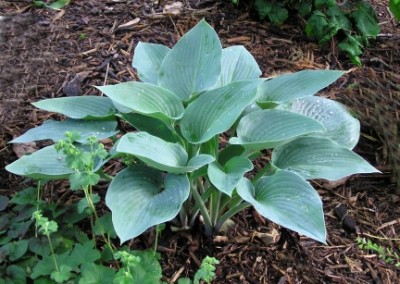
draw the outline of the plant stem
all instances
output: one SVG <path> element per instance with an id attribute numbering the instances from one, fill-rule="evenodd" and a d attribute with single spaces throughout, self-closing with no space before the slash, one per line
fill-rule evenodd
<path id="1" fill-rule="evenodd" d="M 84 188 L 83 188 L 87 202 L 88 202 L 89 207 L 93 214 L 92 213 L 91 219 L 91 223 L 93 235 L 93 239 L 95 239 L 94 235 L 94 231 L 93 229 L 94 227 L 93 220 L 92 216 L 94 216 L 96 222 L 98 222 L 99 219 L 94 205 L 91 197 L 92 195 L 92 188 L 90 187 L 86 187 Z M 103 240 L 113 254 L 114 254 L 114 250 L 112 247 L 110 240 L 107 238 L 106 237 L 102 231 L 101 233 L 101 237 L 102 235 Z"/>
<path id="2" fill-rule="evenodd" d="M 210 213 L 211 221 L 213 225 L 215 225 L 218 219 L 220 207 L 221 199 L 221 192 L 213 186 L 211 186 L 212 194 L 211 192 L 210 201 L 210 210 L 209 208 Z"/>
<path id="3" fill-rule="evenodd" d="M 202 198 L 195 187 L 192 186 L 191 189 L 192 194 L 197 203 L 199 207 L 199 209 L 204 219 L 205 227 L 205 231 L 206 235 L 211 236 L 212 234 L 212 224 L 209 213 L 208 212 L 204 202 Z"/>
<path id="4" fill-rule="evenodd" d="M 254 177 L 252 180 L 252 184 L 255 184 L 262 176 L 267 175 L 271 175 L 275 173 L 277 169 L 276 167 L 271 164 L 273 163 L 269 163 L 263 167 Z"/>
<path id="5" fill-rule="evenodd" d="M 51 251 L 53 261 L 57 272 L 59 271 L 59 269 L 56 258 L 55 257 L 54 249 L 51 241 L 50 236 L 49 234 L 46 234 L 46 236 L 48 240 Z"/>
<path id="6" fill-rule="evenodd" d="M 215 226 L 215 231 L 219 231 L 225 222 L 225 221 L 229 219 L 236 214 L 246 208 L 250 206 L 251 206 L 251 204 L 247 202 L 243 202 L 233 207 L 220 217 L 216 225 Z"/>

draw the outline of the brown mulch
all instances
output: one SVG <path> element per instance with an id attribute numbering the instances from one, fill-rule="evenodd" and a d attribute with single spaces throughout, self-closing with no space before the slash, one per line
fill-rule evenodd
<path id="1" fill-rule="evenodd" d="M 50 114 L 36 110 L 29 104 L 41 99 L 73 95 L 97 94 L 93 86 L 138 79 L 131 65 L 133 49 L 139 41 L 159 43 L 173 46 L 180 37 L 204 17 L 218 32 L 224 46 L 242 44 L 253 54 L 265 76 L 307 69 L 349 69 L 354 67 L 347 58 L 337 52 L 336 42 L 321 47 L 305 38 L 301 21 L 295 18 L 280 28 L 256 20 L 243 3 L 238 9 L 227 1 L 184 1 L 184 9 L 177 15 L 163 14 L 163 7 L 168 3 L 153 1 L 126 1 L 98 0 L 76 1 L 61 11 L 33 8 L 30 1 L 5 0 L 0 2 L 0 14 L 4 17 L 0 24 L 0 194 L 10 194 L 21 188 L 21 179 L 6 172 L 3 167 L 17 159 L 12 147 L 7 142 L 49 118 Z M 359 116 L 362 124 L 362 135 L 356 151 L 380 170 L 382 174 L 356 176 L 335 185 L 317 181 L 313 184 L 323 198 L 329 245 L 320 244 L 282 229 L 262 218 L 251 209 L 237 216 L 234 229 L 226 236 L 216 236 L 213 241 L 206 239 L 196 230 L 190 234 L 165 234 L 159 243 L 165 280 L 176 280 L 178 276 L 193 276 L 202 258 L 207 255 L 214 256 L 221 261 L 214 283 L 400 283 L 400 271 L 392 264 L 387 264 L 375 254 L 357 249 L 356 236 L 364 237 L 399 252 L 400 244 L 400 195 L 396 190 L 400 175 L 399 120 L 400 84 L 400 28 L 387 10 L 387 1 L 374 0 L 381 24 L 382 33 L 364 52 L 363 67 L 353 70 L 322 94 L 345 103 Z M 347 215 L 339 219 L 335 207 L 343 205 Z M 133 242 L 133 246 L 149 243 L 144 236 Z"/>

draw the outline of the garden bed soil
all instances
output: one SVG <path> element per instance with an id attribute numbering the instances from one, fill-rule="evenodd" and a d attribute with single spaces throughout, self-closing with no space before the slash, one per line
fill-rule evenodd
<path id="1" fill-rule="evenodd" d="M 258 21 L 243 1 L 238 8 L 227 1 L 183 1 L 181 9 L 166 11 L 165 6 L 174 2 L 97 0 L 75 1 L 61 11 L 31 7 L 32 1 L 2 0 L 0 4 L 0 136 L 0 193 L 9 195 L 23 188 L 22 179 L 5 172 L 4 167 L 17 159 L 17 155 L 37 149 L 38 145 L 33 144 L 16 147 L 7 143 L 15 137 L 55 115 L 35 109 L 31 104 L 41 99 L 68 96 L 98 94 L 92 86 L 139 79 L 131 65 L 133 51 L 138 41 L 160 43 L 172 47 L 183 34 L 204 18 L 213 26 L 221 38 L 223 46 L 243 45 L 253 54 L 265 77 L 307 69 L 329 69 L 352 70 L 320 95 L 346 103 L 362 122 L 361 140 L 355 150 L 377 168 L 381 170 L 382 174 L 358 175 L 334 184 L 320 181 L 313 182 L 323 200 L 328 236 L 328 245 L 324 245 L 280 228 L 261 217 L 252 208 L 236 216 L 234 228 L 228 234 L 206 239 L 198 229 L 190 233 L 163 234 L 159 248 L 165 281 L 173 282 L 180 276 L 192 276 L 206 254 L 220 259 L 215 283 L 400 283 L 400 270 L 392 264 L 387 264 L 373 252 L 360 250 L 354 239 L 364 237 L 399 252 L 400 244 L 400 194 L 398 190 L 399 167 L 400 41 L 400 28 L 387 9 L 387 1 L 372 1 L 380 21 L 381 33 L 364 52 L 361 68 L 354 68 L 348 58 L 338 53 L 335 39 L 328 45 L 320 46 L 306 38 L 303 32 L 304 23 L 295 17 L 281 27 Z M 150 234 L 146 233 L 129 244 L 135 249 L 152 245 Z"/>

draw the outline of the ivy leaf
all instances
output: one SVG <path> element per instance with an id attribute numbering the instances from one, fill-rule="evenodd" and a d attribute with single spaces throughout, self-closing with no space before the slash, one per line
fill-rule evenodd
<path id="1" fill-rule="evenodd" d="M 380 31 L 380 30 L 374 8 L 370 5 L 364 1 L 360 1 L 357 5 L 355 10 L 351 14 L 355 21 L 357 27 L 364 37 L 376 37 Z"/>
<path id="2" fill-rule="evenodd" d="M 316 10 L 316 12 L 315 10 L 309 19 L 308 19 L 305 30 L 308 37 L 315 38 L 319 39 L 324 37 L 326 29 L 327 25 L 328 27 L 328 22 L 326 16 L 322 11 Z"/>
<path id="3" fill-rule="evenodd" d="M 339 49 L 346 52 L 350 58 L 353 63 L 359 66 L 361 66 L 361 61 L 359 56 L 363 53 L 362 51 L 363 45 L 361 42 L 361 37 L 347 35 L 347 38 L 338 45 Z"/>
<path id="4" fill-rule="evenodd" d="M 390 0 L 390 9 L 393 14 L 397 19 L 398 20 L 400 21 L 400 0 Z"/>
<path id="5" fill-rule="evenodd" d="M 268 16 L 271 22 L 277 25 L 280 25 L 284 23 L 288 18 L 288 10 L 285 8 L 284 8 L 282 3 L 281 3 L 278 2 L 273 5 L 271 12 Z"/>

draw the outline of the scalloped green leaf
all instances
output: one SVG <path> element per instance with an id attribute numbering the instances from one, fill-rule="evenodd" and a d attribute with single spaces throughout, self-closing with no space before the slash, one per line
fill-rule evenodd
<path id="1" fill-rule="evenodd" d="M 325 132 L 325 127 L 317 121 L 309 117 L 284 110 L 269 109 L 252 112 L 246 115 L 240 121 L 237 128 L 237 137 L 233 137 L 228 141 L 232 144 L 237 144 L 254 149 L 272 148 L 285 142 L 300 136 L 316 132 Z"/>
<path id="2" fill-rule="evenodd" d="M 253 169 L 253 165 L 250 160 L 244 157 L 234 157 L 227 162 L 224 166 L 219 165 L 216 161 L 208 165 L 208 176 L 212 184 L 219 190 L 231 197 L 233 191 L 237 185 L 243 177 L 245 173 Z"/>
<path id="3" fill-rule="evenodd" d="M 334 141 L 340 145 L 344 146 L 352 150 L 358 142 L 360 134 L 360 122 L 349 113 L 343 105 L 335 101 L 320 97 L 316 97 L 312 96 L 294 100 L 289 102 L 285 105 L 281 106 L 283 108 L 312 118 L 320 122 L 325 127 L 327 131 L 323 133 L 313 133 L 308 136 L 327 138 Z"/>
<path id="4" fill-rule="evenodd" d="M 167 142 L 146 132 L 137 132 L 135 133 L 129 133 L 124 135 L 119 141 L 116 151 L 118 152 L 130 154 L 135 156 L 150 166 L 155 168 L 161 170 L 173 173 L 184 173 L 193 171 L 214 161 L 215 160 L 212 156 L 203 154 L 194 157 L 188 161 L 188 156 L 184 148 L 180 144 Z"/>
<path id="5" fill-rule="evenodd" d="M 96 96 L 81 96 L 77 97 L 66 97 L 47 99 L 43 100 L 33 103 L 34 106 L 41 109 L 52 112 L 56 112 L 64 115 L 70 118 L 77 119 L 82 119 L 101 118 L 108 117 L 115 114 L 116 110 L 112 102 L 109 98 Z"/>
<path id="6" fill-rule="evenodd" d="M 346 72 L 333 70 L 304 70 L 299 72 L 281 75 L 277 77 L 263 82 L 259 87 L 257 97 L 257 101 L 260 105 L 272 103 L 281 103 L 292 99 L 315 95 L 319 91 L 331 84 L 341 77 Z"/>
<path id="7" fill-rule="evenodd" d="M 183 36 L 166 56 L 161 66 L 159 77 L 158 84 L 172 91 L 181 99 L 185 101 L 189 100 L 192 95 L 209 89 L 214 86 L 220 75 L 221 71 L 222 48 L 218 36 L 211 26 L 203 19 L 192 29 Z"/>
<path id="8" fill-rule="evenodd" d="M 380 172 L 361 157 L 347 148 L 336 143 L 328 139 L 312 137 L 300 137 L 300 138 L 279 146 L 274 149 L 272 153 L 272 162 L 277 168 L 293 172 L 306 179 L 318 179 L 337 180 L 347 176 L 359 173 L 374 173 Z"/>
<path id="9" fill-rule="evenodd" d="M 183 104 L 171 91 L 156 85 L 140 82 L 125 82 L 114 85 L 100 86 L 95 87 L 107 95 L 112 101 L 116 103 L 116 107 L 122 112 L 137 112 L 141 114 L 163 119 L 164 118 L 175 120 L 181 118 L 184 110 Z"/>
<path id="10" fill-rule="evenodd" d="M 247 105 L 253 101 L 256 95 L 256 90 L 261 80 L 237 81 L 223 87 L 205 92 L 195 100 L 189 104 L 185 111 L 180 124 L 182 134 L 190 143 L 197 144 L 210 140 L 213 136 L 221 133 L 229 129 L 238 118 Z"/>
<path id="11" fill-rule="evenodd" d="M 137 165 L 125 169 L 119 173 L 113 180 L 110 185 L 106 195 L 106 203 L 112 212 L 112 219 L 115 230 L 122 243 L 139 235 L 152 226 L 163 223 L 170 220 L 176 216 L 179 212 L 183 202 L 188 198 L 190 190 L 190 185 L 189 180 L 186 175 L 182 175 L 168 174 L 163 181 L 160 171 L 141 165 Z"/>
<path id="12" fill-rule="evenodd" d="M 132 66 L 137 70 L 140 80 L 148 83 L 157 84 L 161 65 L 164 59 L 171 49 L 161 44 L 147 43 L 139 42 L 136 47 L 134 51 Z"/>
<path id="13" fill-rule="evenodd" d="M 65 138 L 65 132 L 70 131 L 79 134 L 80 138 L 77 142 L 82 143 L 86 143 L 89 136 L 95 136 L 99 140 L 111 137 L 119 132 L 115 130 L 117 126 L 117 121 L 114 120 L 110 121 L 105 120 L 99 121 L 91 121 L 67 119 L 68 120 L 62 121 L 47 120 L 41 125 L 31 129 L 9 143 L 27 143 L 33 141 L 49 139 L 53 140 L 55 142 Z"/>
<path id="14" fill-rule="evenodd" d="M 322 203 L 318 194 L 310 184 L 299 176 L 293 173 L 285 171 L 279 171 L 271 176 L 265 176 L 258 180 L 254 186 L 248 179 L 243 178 L 237 187 L 237 193 L 246 201 L 252 204 L 257 211 L 263 216 L 280 225 L 323 243 L 326 243 L 326 233 Z"/>

